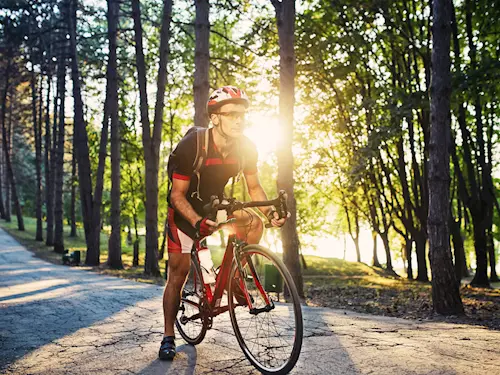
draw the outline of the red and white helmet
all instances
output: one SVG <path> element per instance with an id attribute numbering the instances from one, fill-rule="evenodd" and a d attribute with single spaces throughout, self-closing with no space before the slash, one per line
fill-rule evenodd
<path id="1" fill-rule="evenodd" d="M 250 103 L 248 96 L 243 90 L 238 88 L 234 86 L 224 86 L 214 91 L 210 96 L 207 103 L 207 110 L 208 114 L 214 113 L 218 108 L 225 104 L 232 103 L 239 103 L 244 104 L 247 109 Z"/>

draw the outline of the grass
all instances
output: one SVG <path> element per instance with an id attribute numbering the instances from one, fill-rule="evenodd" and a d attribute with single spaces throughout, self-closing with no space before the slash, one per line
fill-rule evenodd
<path id="1" fill-rule="evenodd" d="M 122 261 L 124 268 L 121 270 L 110 269 L 106 264 L 108 254 L 107 250 L 109 235 L 105 230 L 100 233 L 100 261 L 101 265 L 97 267 L 81 267 L 102 273 L 114 275 L 139 281 L 153 283 L 162 285 L 164 282 L 162 278 L 148 276 L 144 275 L 143 267 L 145 258 L 144 243 L 145 241 L 144 236 L 140 236 L 139 267 L 133 267 L 133 245 L 127 244 L 125 233 L 122 237 Z M 18 231 L 15 216 L 11 222 L 0 221 L 0 228 L 5 230 L 41 258 L 56 264 L 62 264 L 62 255 L 54 252 L 52 246 L 45 245 L 45 241 L 46 231 L 44 222 L 44 241 L 35 241 L 36 227 L 36 218 L 24 217 L 25 231 Z M 70 225 L 64 225 L 64 247 L 70 251 L 81 250 L 81 259 L 83 265 L 86 254 L 86 246 L 83 228 L 77 228 L 77 237 L 70 237 Z"/>

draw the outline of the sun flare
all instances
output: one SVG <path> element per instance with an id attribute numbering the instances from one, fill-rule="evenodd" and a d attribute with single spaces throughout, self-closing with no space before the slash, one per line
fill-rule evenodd
<path id="1" fill-rule="evenodd" d="M 259 154 L 259 158 L 265 159 L 275 152 L 278 145 L 282 138 L 283 130 L 280 124 L 278 115 L 267 112 L 254 112 L 249 114 L 248 119 L 248 126 L 244 134 L 253 141 L 256 146 Z"/>

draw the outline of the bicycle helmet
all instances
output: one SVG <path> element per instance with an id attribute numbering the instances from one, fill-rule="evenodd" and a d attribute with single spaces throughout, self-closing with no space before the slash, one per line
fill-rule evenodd
<path id="1" fill-rule="evenodd" d="M 244 104 L 247 109 L 250 103 L 250 102 L 248 97 L 244 90 L 238 88 L 234 86 L 224 86 L 214 91 L 210 96 L 207 103 L 207 112 L 209 115 L 213 113 L 224 104 L 233 103 L 239 103 Z"/>

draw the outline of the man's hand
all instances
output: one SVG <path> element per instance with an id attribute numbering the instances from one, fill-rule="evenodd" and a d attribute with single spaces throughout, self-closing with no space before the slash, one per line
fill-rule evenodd
<path id="1" fill-rule="evenodd" d="M 288 212 L 286 217 L 280 219 L 279 216 L 278 212 L 276 210 L 272 210 L 268 215 L 269 222 L 270 222 L 273 227 L 282 227 L 285 223 L 287 219 L 292 215 L 290 214 L 292 213 Z"/>
<path id="2" fill-rule="evenodd" d="M 198 221 L 195 225 L 198 234 L 202 237 L 210 236 L 216 229 L 217 231 L 217 223 L 207 218 L 203 218 Z"/>

